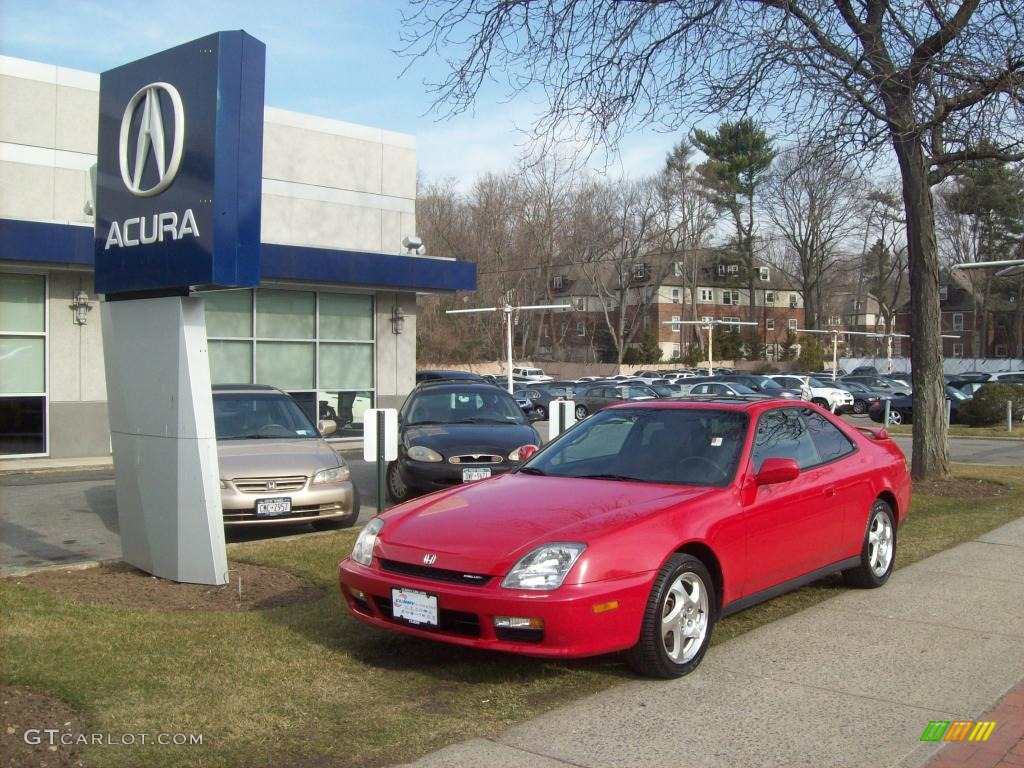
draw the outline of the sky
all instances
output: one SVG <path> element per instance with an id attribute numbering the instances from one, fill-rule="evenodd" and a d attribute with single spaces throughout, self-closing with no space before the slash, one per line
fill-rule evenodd
<path id="1" fill-rule="evenodd" d="M 415 135 L 419 170 L 425 181 L 455 178 L 463 191 L 482 173 L 512 171 L 526 141 L 516 126 L 528 127 L 542 103 L 523 97 L 509 101 L 501 90 L 484 90 L 473 112 L 445 120 L 431 109 L 433 98 L 423 83 L 442 79 L 447 70 L 440 57 L 416 60 L 403 75 L 410 61 L 398 55 L 404 0 L 87 0 L 0 0 L 0 54 L 98 73 L 216 31 L 242 29 L 267 44 L 265 105 Z M 613 176 L 642 176 L 657 173 L 679 135 L 646 131 L 629 135 L 614 158 L 593 157 L 592 166 Z"/>

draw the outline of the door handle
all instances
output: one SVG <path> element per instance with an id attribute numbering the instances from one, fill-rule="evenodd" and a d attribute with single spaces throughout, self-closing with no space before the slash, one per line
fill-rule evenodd
<path id="1" fill-rule="evenodd" d="M 832 498 L 836 496 L 836 490 L 834 486 L 830 486 L 825 488 L 825 492 L 824 494 L 826 498 Z"/>

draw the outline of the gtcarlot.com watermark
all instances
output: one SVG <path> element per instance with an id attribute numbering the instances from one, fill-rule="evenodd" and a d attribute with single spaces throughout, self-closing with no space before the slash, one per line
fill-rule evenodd
<path id="1" fill-rule="evenodd" d="M 27 729 L 22 736 L 26 744 L 33 745 L 46 745 L 51 747 L 90 746 L 131 746 L 156 744 L 162 746 L 194 746 L 203 744 L 203 734 L 199 733 L 105 733 L 79 733 L 54 729 Z"/>

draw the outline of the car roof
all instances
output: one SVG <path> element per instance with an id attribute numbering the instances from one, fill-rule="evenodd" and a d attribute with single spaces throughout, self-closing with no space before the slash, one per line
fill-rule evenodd
<path id="1" fill-rule="evenodd" d="M 242 393 L 276 393 L 285 395 L 289 394 L 278 388 L 270 385 L 256 384 L 216 384 L 211 387 L 212 393 L 223 393 L 227 392 Z"/>
<path id="2" fill-rule="evenodd" d="M 475 391 L 495 392 L 495 390 L 509 394 L 504 387 L 498 386 L 485 380 L 465 379 L 433 379 L 420 382 L 414 389 L 413 393 L 429 390 Z"/>
<path id="3" fill-rule="evenodd" d="M 793 407 L 796 401 L 779 398 L 749 395 L 745 396 L 733 396 L 711 395 L 699 398 L 676 398 L 640 401 L 633 401 L 609 407 L 607 410 L 628 408 L 659 409 L 702 409 L 706 410 L 709 405 L 725 410 L 749 412 L 758 411 L 777 406 Z"/>

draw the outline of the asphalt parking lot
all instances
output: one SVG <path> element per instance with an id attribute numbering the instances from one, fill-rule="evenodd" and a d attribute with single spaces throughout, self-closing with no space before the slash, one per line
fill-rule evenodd
<path id="1" fill-rule="evenodd" d="M 51 566 L 120 559 L 121 553 L 112 468 L 107 462 L 97 466 L 33 472 L 0 471 L 0 574 L 9 574 Z M 956 462 L 1024 467 L 1024 441 L 992 439 L 955 438 L 950 441 L 951 457 Z M 375 464 L 363 460 L 360 450 L 346 450 L 341 453 L 349 464 L 362 500 L 359 524 L 365 523 L 377 513 Z M 309 526 L 276 526 L 228 532 L 228 542 L 277 537 L 309 532 Z M 912 438 L 896 436 L 895 440 L 909 457 Z M 859 426 L 872 425 L 866 417 L 847 417 L 850 422 Z M 534 424 L 543 438 L 548 432 L 547 422 Z"/>

